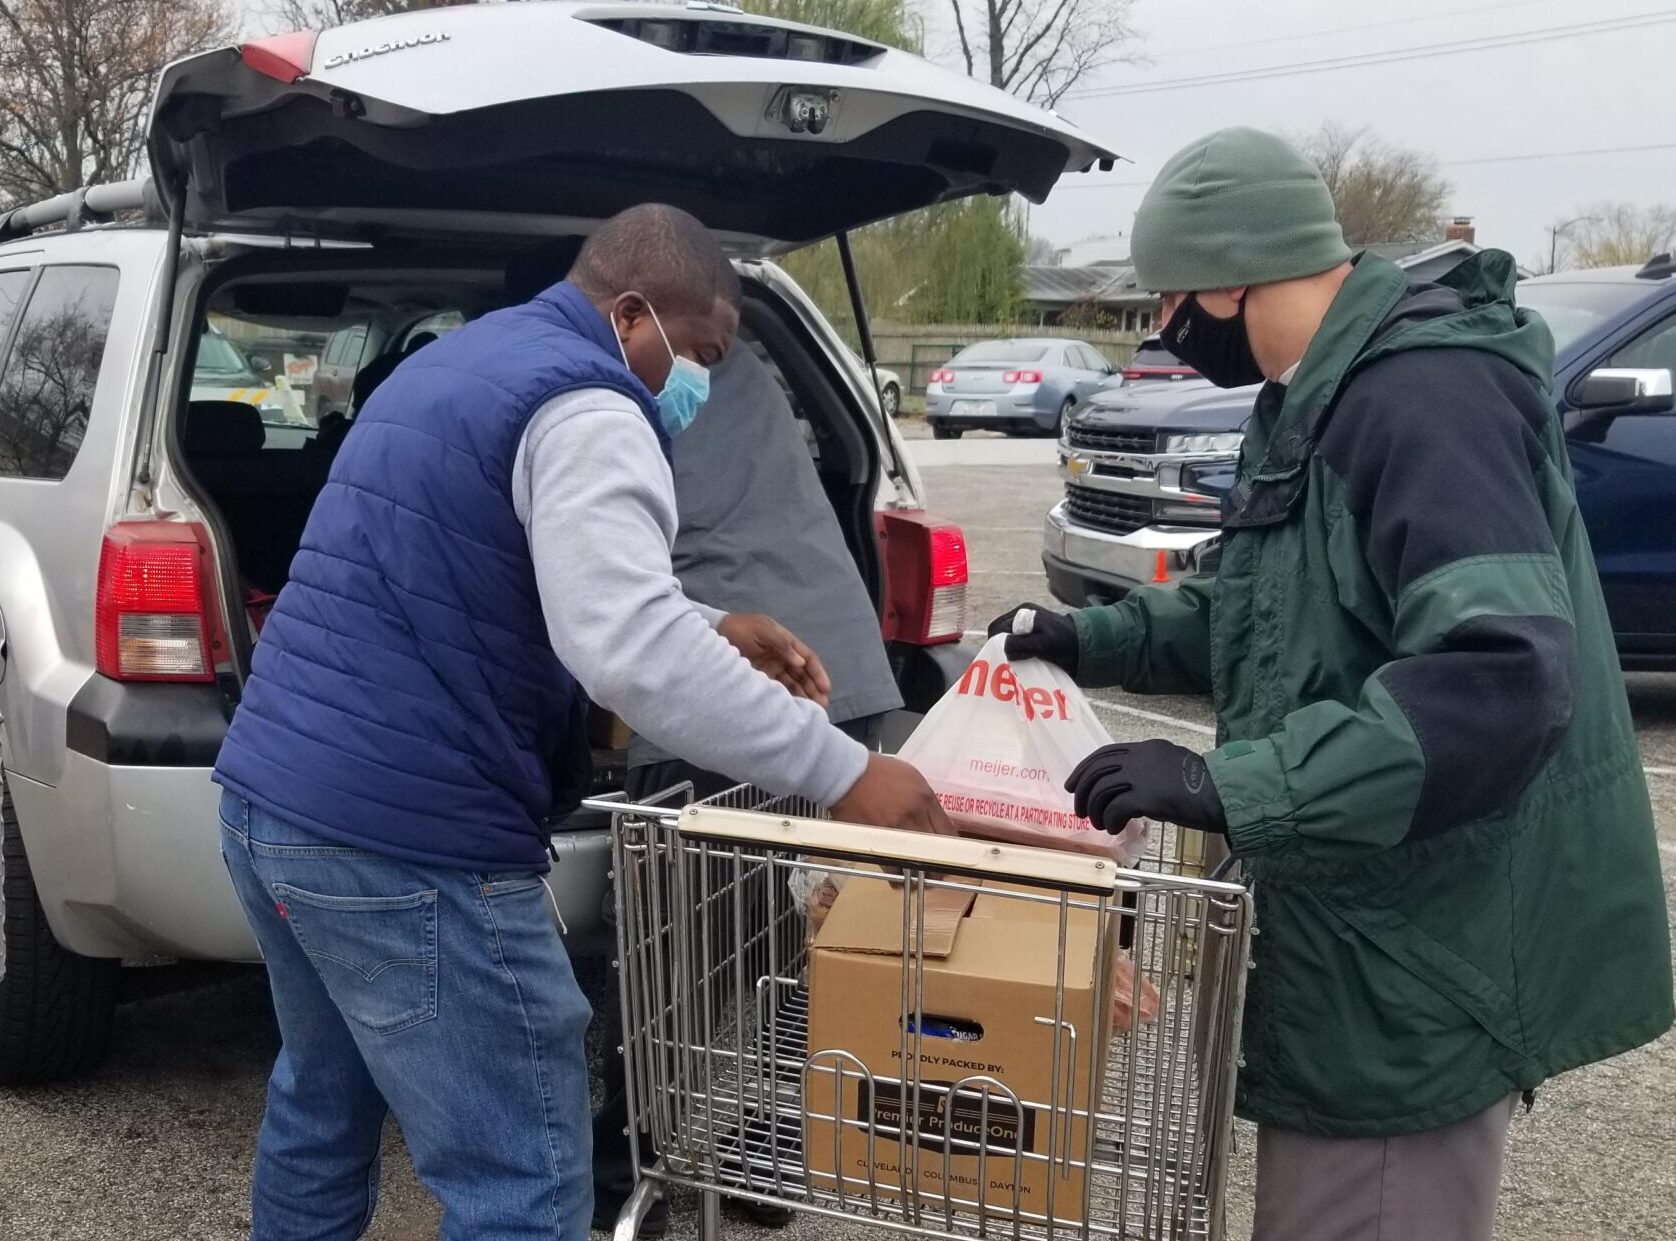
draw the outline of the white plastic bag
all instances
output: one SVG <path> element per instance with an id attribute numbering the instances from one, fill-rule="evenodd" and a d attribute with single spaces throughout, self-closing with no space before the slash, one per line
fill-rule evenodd
<path id="1" fill-rule="evenodd" d="M 1134 819 L 1120 835 L 1110 835 L 1077 815 L 1065 782 L 1082 758 L 1112 739 L 1082 692 L 1065 672 L 1045 660 L 1006 661 L 1004 634 L 990 639 L 955 687 L 933 706 L 898 754 L 922 772 L 960 832 L 982 838 L 1102 854 L 1129 866 L 1145 851 L 1147 821 Z"/>

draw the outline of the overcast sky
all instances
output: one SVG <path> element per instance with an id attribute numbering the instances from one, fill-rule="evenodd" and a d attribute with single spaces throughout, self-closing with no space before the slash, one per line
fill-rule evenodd
<path id="1" fill-rule="evenodd" d="M 1676 203 L 1676 7 L 1653 0 L 1602 0 L 1586 5 L 1550 0 L 1418 0 L 1407 3 L 1347 3 L 1343 0 L 1138 0 L 1134 12 L 1151 65 L 1105 69 L 1063 102 L 1060 111 L 1136 162 L 1113 173 L 1068 177 L 1031 217 L 1032 230 L 1063 244 L 1093 234 L 1128 233 L 1135 207 L 1163 160 L 1195 137 L 1228 124 L 1247 124 L 1289 133 L 1312 131 L 1325 120 L 1372 128 L 1386 140 L 1436 155 L 1453 186 L 1450 211 L 1475 217 L 1479 242 L 1508 249 L 1523 263 L 1546 257 L 1550 227 L 1602 199 Z M 1522 45 L 1459 51 L 1328 71 L 1296 72 L 1234 83 L 1181 85 L 1151 91 L 1097 96 L 1080 92 L 1397 51 L 1459 41 L 1520 37 L 1533 38 Z M 1638 19 L 1647 24 L 1596 32 L 1577 30 L 1535 42 L 1541 31 Z M 1574 153 L 1635 146 L 1657 149 L 1585 155 Z"/>

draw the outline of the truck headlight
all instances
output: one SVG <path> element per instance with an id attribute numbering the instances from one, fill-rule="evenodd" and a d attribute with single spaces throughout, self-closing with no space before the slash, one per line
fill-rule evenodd
<path id="1" fill-rule="evenodd" d="M 1173 434 L 1163 437 L 1163 451 L 1167 453 L 1238 453 L 1243 441 L 1243 432 Z"/>
<path id="2" fill-rule="evenodd" d="M 1176 522 L 1205 525 L 1219 525 L 1221 509 L 1219 501 L 1208 499 L 1200 503 L 1165 501 L 1157 502 L 1154 512 L 1157 520 L 1164 522 Z"/>

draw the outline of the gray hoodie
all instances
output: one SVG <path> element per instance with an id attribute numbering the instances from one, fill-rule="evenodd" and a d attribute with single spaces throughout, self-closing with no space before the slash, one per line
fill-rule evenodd
<path id="1" fill-rule="evenodd" d="M 535 573 L 553 649 L 593 700 L 659 747 L 702 767 L 784 794 L 797 794 L 830 806 L 848 792 L 866 768 L 867 751 L 830 724 L 823 710 L 755 671 L 714 628 L 724 614 L 688 600 L 670 564 L 677 524 L 673 478 L 650 425 L 635 405 L 615 392 L 591 389 L 562 394 L 535 413 L 525 431 L 513 468 L 513 505 L 528 534 Z"/>

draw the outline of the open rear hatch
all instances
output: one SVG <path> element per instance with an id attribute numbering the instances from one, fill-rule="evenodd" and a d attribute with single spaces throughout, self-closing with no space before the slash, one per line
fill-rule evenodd
<path id="1" fill-rule="evenodd" d="M 1115 156 L 1063 119 L 906 53 L 831 32 L 766 20 L 714 5 L 522 3 L 422 10 L 323 31 L 281 36 L 188 58 L 164 71 L 153 112 L 148 148 L 159 191 L 171 208 L 183 195 L 185 227 L 359 239 L 485 232 L 574 233 L 635 203 L 660 200 L 691 211 L 741 253 L 770 254 L 916 208 L 980 193 L 1016 193 L 1040 203 L 1063 172 L 1110 165 Z"/>

